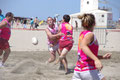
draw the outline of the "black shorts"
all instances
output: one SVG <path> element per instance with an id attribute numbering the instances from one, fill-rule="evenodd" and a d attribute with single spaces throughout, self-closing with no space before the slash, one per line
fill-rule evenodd
<path id="1" fill-rule="evenodd" d="M 39 26 L 36 22 L 35 24 L 35 28 L 37 28 Z"/>

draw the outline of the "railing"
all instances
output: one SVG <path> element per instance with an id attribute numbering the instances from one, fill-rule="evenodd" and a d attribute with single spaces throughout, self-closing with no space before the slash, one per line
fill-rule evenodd
<path id="1" fill-rule="evenodd" d="M 106 43 L 106 37 L 107 33 L 106 28 L 95 28 L 94 31 L 94 33 L 99 43 L 99 45 L 105 45 Z M 77 30 L 74 29 L 73 31 L 74 45 L 78 45 L 78 40 L 80 32 L 84 29 L 80 28 Z"/>

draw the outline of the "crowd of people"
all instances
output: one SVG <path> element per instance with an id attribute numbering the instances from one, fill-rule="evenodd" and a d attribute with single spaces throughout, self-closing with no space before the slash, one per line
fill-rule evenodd
<path id="1" fill-rule="evenodd" d="M 30 29 L 38 29 L 39 25 L 41 25 L 40 22 L 42 21 L 39 21 L 37 17 L 35 19 L 31 18 L 24 18 L 18 17 L 14 17 L 14 19 L 12 21 L 12 28 L 17 28 Z"/>
<path id="2" fill-rule="evenodd" d="M 74 70 L 74 74 L 73 75 L 72 80 L 105 80 L 105 78 L 100 72 L 100 71 L 103 67 L 102 62 L 101 63 L 100 59 L 108 59 L 112 56 L 111 55 L 110 53 L 106 53 L 106 54 L 102 56 L 98 55 L 99 44 L 93 32 L 94 30 L 95 22 L 95 18 L 93 14 L 85 14 L 81 16 L 78 16 L 79 19 L 81 19 L 83 30 L 80 34 L 79 36 L 78 45 L 78 53 L 77 51 L 78 56 L 76 57 L 77 59 L 76 65 Z M 50 57 L 46 62 L 46 64 L 50 64 L 50 63 L 55 61 L 55 66 L 57 63 L 60 63 L 60 69 L 64 68 L 65 72 L 65 76 L 66 75 L 70 73 L 68 69 L 67 55 L 72 48 L 74 43 L 73 38 L 73 27 L 70 23 L 69 25 L 70 17 L 70 16 L 66 14 L 63 17 L 62 23 L 59 25 L 55 22 L 54 18 L 50 17 L 47 18 L 47 22 L 48 26 L 45 30 L 48 40 L 48 48 L 50 56 Z M 4 64 L 8 57 L 10 53 L 10 51 L 9 42 L 8 42 L 11 35 L 10 24 L 14 16 L 13 13 L 10 12 L 6 13 L 5 17 L 1 14 L 2 12 L 0 9 L 0 56 L 3 55 L 2 61 L 0 63 L 0 67 L 4 67 Z M 38 20 L 36 16 L 35 20 L 31 19 L 31 28 L 33 27 L 33 23 L 35 24 L 35 28 L 37 28 L 38 24 L 37 22 Z M 55 60 L 56 58 L 56 52 L 60 55 L 56 61 Z M 25 28 L 26 28 L 25 24 L 24 27 Z M 26 23 L 25 21 L 24 24 Z"/>

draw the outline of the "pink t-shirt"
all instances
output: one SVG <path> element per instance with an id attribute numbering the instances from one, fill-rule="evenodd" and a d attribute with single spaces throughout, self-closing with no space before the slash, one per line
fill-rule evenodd
<path id="1" fill-rule="evenodd" d="M 82 31 L 79 37 L 78 48 L 78 58 L 75 69 L 73 70 L 78 71 L 84 71 L 97 69 L 96 68 L 93 60 L 88 57 L 83 51 L 82 49 L 81 51 L 80 44 L 83 39 L 87 34 L 91 33 L 91 31 L 84 30 L 86 31 Z M 89 48 L 96 57 L 98 54 L 98 50 L 99 46 L 96 38 L 94 34 L 94 41 L 88 45 Z"/>
<path id="2" fill-rule="evenodd" d="M 61 33 L 64 33 L 66 35 L 61 36 L 60 40 L 64 40 L 73 39 L 72 34 L 73 36 L 73 27 L 68 23 L 65 22 L 61 24 Z"/>
<path id="3" fill-rule="evenodd" d="M 0 38 L 2 38 L 8 40 L 9 40 L 9 39 L 11 35 L 10 23 L 5 19 L 2 20 L 5 21 L 6 21 L 8 25 L 1 29 L 0 30 Z"/>

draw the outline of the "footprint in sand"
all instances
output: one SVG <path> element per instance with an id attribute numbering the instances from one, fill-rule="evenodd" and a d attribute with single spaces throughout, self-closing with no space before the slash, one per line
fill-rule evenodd
<path id="1" fill-rule="evenodd" d="M 34 72 L 35 71 L 35 67 L 36 63 L 34 61 L 30 60 L 25 60 L 27 61 L 23 61 L 18 64 L 12 69 L 11 73 L 20 74 L 22 74 L 30 72 Z"/>

